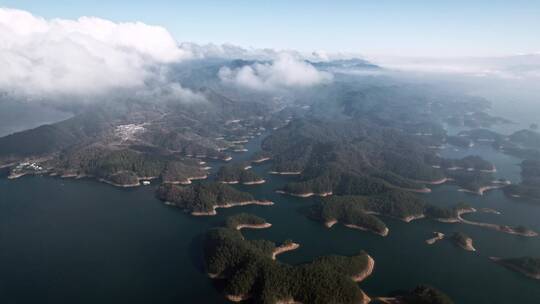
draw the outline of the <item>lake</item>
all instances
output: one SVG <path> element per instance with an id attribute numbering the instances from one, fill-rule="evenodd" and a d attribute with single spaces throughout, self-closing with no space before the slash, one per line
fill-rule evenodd
<path id="1" fill-rule="evenodd" d="M 540 283 L 497 265 L 489 260 L 489 256 L 509 257 L 527 255 L 540 256 L 540 238 L 527 238 L 462 224 L 446 224 L 424 219 L 407 223 L 382 217 L 391 230 L 389 236 L 384 238 L 371 233 L 350 229 L 337 225 L 330 229 L 305 217 L 302 212 L 318 199 L 314 198 L 297 198 L 276 194 L 275 190 L 296 177 L 268 175 L 269 163 L 252 168 L 267 179 L 267 184 L 236 187 L 251 192 L 256 198 L 273 200 L 276 204 L 270 207 L 254 206 L 220 209 L 216 217 L 192 217 L 173 207 L 166 206 L 154 197 L 155 185 L 130 189 L 122 189 L 88 179 L 78 180 L 31 176 L 14 180 L 0 179 L 0 303 L 219 303 L 226 303 L 215 283 L 206 276 L 202 263 L 201 237 L 207 229 L 221 224 L 226 216 L 241 212 L 255 213 L 273 224 L 270 229 L 244 231 L 245 237 L 268 239 L 279 243 L 289 238 L 302 245 L 299 249 L 279 256 L 278 260 L 294 264 L 307 262 L 320 255 L 335 254 L 353 255 L 364 249 L 376 260 L 375 273 L 360 285 L 369 296 L 381 296 L 400 289 L 409 289 L 421 283 L 427 283 L 445 291 L 458 303 L 488 303 L 492 304 L 515 303 L 537 303 L 540 298 Z M 497 189 L 480 196 L 459 192 L 454 185 L 434 186 L 432 193 L 423 195 L 430 203 L 448 207 L 463 200 L 475 207 L 487 207 L 502 211 L 501 215 L 482 213 L 466 215 L 468 219 L 513 225 L 522 224 L 540 232 L 540 205 L 509 200 Z M 488 146 L 476 146 L 470 149 L 447 147 L 441 153 L 452 158 L 477 153 L 498 166 L 497 176 L 519 181 L 519 159 L 501 154 Z M 477 252 L 467 252 L 446 239 L 429 246 L 425 242 L 435 230 L 449 234 L 460 230 L 473 238 Z M 246 160 L 260 147 L 261 137 L 246 145 L 250 152 L 234 154 L 234 161 Z M 220 162 L 209 162 L 215 172 Z"/>

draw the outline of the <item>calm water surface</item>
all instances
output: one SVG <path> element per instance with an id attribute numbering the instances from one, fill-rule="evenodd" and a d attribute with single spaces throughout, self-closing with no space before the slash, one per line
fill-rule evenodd
<path id="1" fill-rule="evenodd" d="M 360 285 L 370 295 L 383 295 L 399 289 L 409 289 L 420 283 L 428 283 L 444 290 L 459 303 L 491 303 L 540 303 L 540 284 L 488 261 L 488 256 L 503 256 L 540 255 L 540 238 L 527 238 L 509 235 L 479 227 L 422 220 L 409 223 L 383 218 L 391 230 L 387 238 L 337 225 L 330 229 L 305 217 L 302 212 L 317 199 L 293 198 L 277 194 L 273 191 L 295 177 L 266 176 L 269 164 L 253 167 L 268 180 L 267 184 L 252 186 L 238 186 L 260 198 L 266 198 L 277 202 L 273 207 L 251 206 L 218 210 L 218 217 L 191 217 L 175 208 L 166 206 L 154 198 L 155 186 L 121 189 L 89 180 L 66 180 L 48 177 L 26 177 L 16 180 L 0 179 L 0 303 L 219 303 L 226 303 L 211 280 L 207 278 L 202 267 L 201 237 L 208 228 L 221 224 L 226 216 L 241 212 L 255 213 L 274 224 L 270 229 L 244 232 L 248 238 L 266 238 L 280 243 L 289 237 L 302 245 L 298 250 L 280 255 L 280 261 L 294 264 L 307 262 L 320 255 L 335 254 L 351 255 L 365 249 L 376 261 L 375 273 Z M 481 197 L 459 192 L 455 186 L 443 185 L 424 197 L 432 203 L 448 207 L 459 201 L 466 201 L 476 207 L 489 207 L 501 211 L 503 215 L 485 214 L 468 214 L 471 219 L 514 225 L 522 224 L 540 232 L 540 205 L 512 201 L 496 190 Z M 494 151 L 488 146 L 476 146 L 469 150 L 448 148 L 440 152 L 446 156 L 457 157 L 478 153 L 496 164 L 499 176 L 519 182 L 519 160 Z M 445 240 L 430 246 L 425 243 L 434 230 L 449 234 L 459 230 L 468 234 L 474 239 L 477 252 L 467 252 Z M 234 162 L 248 159 L 261 143 L 259 138 L 248 144 L 249 153 L 235 154 Z M 210 163 L 216 169 L 220 163 Z"/>

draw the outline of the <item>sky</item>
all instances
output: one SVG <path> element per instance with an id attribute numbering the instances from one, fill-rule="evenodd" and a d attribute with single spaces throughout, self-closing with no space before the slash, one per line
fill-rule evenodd
<path id="1" fill-rule="evenodd" d="M 14 8 L 28 11 L 34 15 L 46 18 L 76 19 L 82 16 L 94 16 L 118 22 L 130 22 L 137 21 L 165 27 L 178 42 L 213 43 L 229 43 L 245 47 L 284 49 L 293 49 L 305 52 L 320 50 L 328 52 L 344 52 L 371 55 L 407 56 L 415 57 L 498 56 L 540 52 L 540 0 L 486 1 L 482 0 L 468 1 L 457 0 L 449 1 L 419 1 L 415 0 L 399 1 L 376 0 L 370 1 L 308 1 L 296 0 L 250 1 L 246 0 L 212 1 L 179 1 L 157 0 L 150 1 L 124 0 L 107 1 L 97 0 L 90 1 L 40 0 L 0 0 L 0 7 Z"/>

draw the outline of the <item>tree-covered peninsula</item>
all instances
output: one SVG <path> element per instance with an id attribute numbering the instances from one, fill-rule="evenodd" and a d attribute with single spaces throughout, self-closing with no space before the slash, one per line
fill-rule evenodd
<path id="1" fill-rule="evenodd" d="M 348 227 L 369 231 L 386 237 L 389 231 L 385 223 L 377 217 L 377 215 L 395 218 L 408 222 L 417 219 L 425 217 L 445 222 L 459 222 L 459 215 L 461 210 L 467 210 L 471 207 L 463 203 L 458 204 L 453 208 L 444 208 L 433 205 L 427 203 L 416 195 L 407 191 L 393 189 L 387 192 L 375 195 L 367 196 L 354 195 L 325 197 L 318 203 L 312 206 L 309 215 L 313 219 L 324 223 L 327 227 L 331 227 L 335 224 L 340 223 Z"/>
<path id="2" fill-rule="evenodd" d="M 512 258 L 498 258 L 492 257 L 491 259 L 499 264 L 504 266 L 510 269 L 518 272 L 523 274 L 528 277 L 535 279 L 540 280 L 540 258 L 535 257 L 525 256 L 526 257 Z"/>
<path id="3" fill-rule="evenodd" d="M 239 230 L 246 228 L 255 229 L 260 229 L 267 228 L 272 225 L 264 219 L 255 215 L 246 213 L 239 213 L 241 214 L 236 214 L 227 218 L 225 223 L 225 227 L 232 229 Z"/>
<path id="4" fill-rule="evenodd" d="M 218 172 L 216 177 L 217 181 L 228 184 L 241 184 L 248 185 L 261 184 L 265 182 L 265 180 L 257 174 L 250 170 L 248 165 L 238 164 L 240 165 L 227 165 L 221 166 Z"/>
<path id="5" fill-rule="evenodd" d="M 171 184 L 164 184 L 160 186 L 156 192 L 156 196 L 161 200 L 167 203 L 178 207 L 194 215 L 216 215 L 216 208 L 226 208 L 253 204 L 258 205 L 272 205 L 272 201 L 260 200 L 256 200 L 251 194 L 237 190 L 230 186 L 225 184 L 214 182 L 202 182 L 187 186 L 183 186 Z"/>
<path id="6" fill-rule="evenodd" d="M 536 202 L 540 201 L 540 159 L 530 159 L 522 161 L 521 166 L 521 172 L 522 180 L 519 184 L 515 184 L 505 188 L 505 193 L 510 196 L 514 198 L 518 198 L 531 199 Z"/>
<path id="7" fill-rule="evenodd" d="M 465 234 L 460 232 L 456 232 L 451 236 L 451 240 L 458 246 L 468 251 L 476 251 L 476 250 L 473 245 L 473 241 L 471 237 Z"/>
<path id="8" fill-rule="evenodd" d="M 432 146 L 443 140 L 427 139 L 422 136 L 414 135 L 392 127 L 384 127 L 374 123 L 371 119 L 334 121 L 321 118 L 308 118 L 290 122 L 287 126 L 274 132 L 263 141 L 263 149 L 273 159 L 271 173 L 300 175 L 298 180 L 292 181 L 283 188 L 280 192 L 303 197 L 312 196 L 374 194 L 391 188 L 423 193 L 431 191 L 427 186 L 452 182 L 471 192 L 483 192 L 484 187 L 492 187 L 494 166 L 490 163 L 477 156 L 471 156 L 460 159 L 445 159 L 438 156 Z"/>
<path id="9" fill-rule="evenodd" d="M 320 257 L 309 263 L 294 266 L 283 263 L 273 259 L 274 253 L 278 247 L 272 242 L 265 240 L 246 240 L 238 230 L 224 227 L 211 229 L 207 233 L 204 240 L 204 257 L 206 268 L 210 277 L 224 280 L 224 292 L 229 300 L 238 301 L 249 299 L 256 303 L 273 303 L 295 302 L 320 304 L 333 303 L 367 303 L 371 300 L 362 291 L 357 284 L 371 274 L 374 263 L 367 253 L 363 252 L 357 255 L 349 257 L 341 256 L 330 256 Z"/>

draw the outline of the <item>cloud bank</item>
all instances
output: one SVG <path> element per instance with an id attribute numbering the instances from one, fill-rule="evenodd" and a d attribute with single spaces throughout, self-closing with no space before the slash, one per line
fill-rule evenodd
<path id="1" fill-rule="evenodd" d="M 310 64 L 287 53 L 281 53 L 275 60 L 270 63 L 256 63 L 235 69 L 231 69 L 228 67 L 221 67 L 218 75 L 223 82 L 230 83 L 253 89 L 262 90 L 269 90 L 281 88 L 296 88 L 307 87 L 323 83 L 330 82 L 333 78 L 332 74 L 318 70 Z"/>
<path id="2" fill-rule="evenodd" d="M 540 79 L 540 53 L 523 54 L 495 57 L 466 57 L 444 58 L 431 57 L 421 58 L 391 57 L 374 57 L 370 59 L 386 68 L 400 71 L 409 72 L 448 74 L 458 74 L 475 77 L 484 78 L 495 78 L 513 80 L 536 80 Z"/>
<path id="3" fill-rule="evenodd" d="M 53 19 L 47 20 L 20 10 L 0 8 L 0 90 L 30 96 L 57 95 L 62 94 L 71 96 L 101 94 L 117 89 L 142 88 L 149 79 L 159 78 L 160 66 L 190 58 L 194 56 L 188 51 L 178 47 L 171 34 L 163 27 L 147 25 L 139 22 L 127 23 L 117 23 L 94 17 L 82 17 L 76 20 Z"/>

